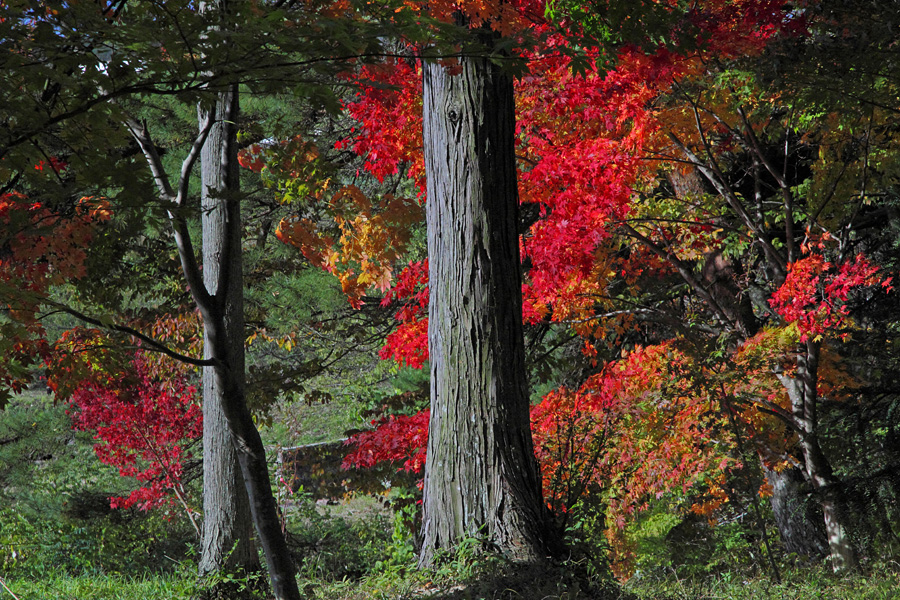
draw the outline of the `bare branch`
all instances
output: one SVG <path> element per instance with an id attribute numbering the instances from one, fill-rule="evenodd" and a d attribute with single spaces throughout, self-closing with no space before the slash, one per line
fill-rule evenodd
<path id="1" fill-rule="evenodd" d="M 772 245 L 764 231 L 760 228 L 760 224 L 754 220 L 732 190 L 726 185 L 724 176 L 713 161 L 709 164 L 703 161 L 692 151 L 673 133 L 669 132 L 668 137 L 685 155 L 714 187 L 743 222 L 754 234 L 772 263 L 773 267 L 778 271 L 780 277 L 784 277 L 786 273 L 786 261 Z"/>
<path id="2" fill-rule="evenodd" d="M 743 107 L 739 105 L 738 112 L 744 126 L 745 135 L 750 143 L 750 148 L 761 163 L 778 184 L 783 200 L 785 223 L 785 232 L 787 252 L 787 261 L 791 262 L 796 259 L 793 216 L 793 195 L 787 182 L 786 175 L 788 148 L 787 131 L 785 137 L 785 164 L 784 171 L 779 171 L 766 155 Z"/>
<path id="3" fill-rule="evenodd" d="M 108 323 L 80 312 L 72 308 L 57 302 L 46 300 L 47 304 L 84 322 L 109 331 L 124 333 L 137 339 L 146 344 L 148 350 L 161 353 L 181 362 L 197 366 L 216 366 L 218 361 L 214 359 L 200 359 L 185 355 L 173 350 L 161 342 L 131 327 L 113 323 Z"/>
<path id="4" fill-rule="evenodd" d="M 214 124 L 214 119 L 212 114 L 208 113 L 199 134 L 193 143 L 190 152 L 183 162 L 179 178 L 178 190 L 175 202 L 179 208 L 183 207 L 187 199 L 190 177 L 193 167 L 200 155 L 202 149 Z"/>
<path id="5" fill-rule="evenodd" d="M 164 200 L 170 202 L 175 201 L 175 195 L 169 179 L 163 167 L 161 159 L 150 136 L 146 123 L 139 123 L 135 120 L 131 118 L 127 118 L 124 123 L 140 147 L 153 176 L 159 192 L 160 197 Z"/>
<path id="6" fill-rule="evenodd" d="M 682 261 L 671 251 L 661 246 L 626 223 L 621 224 L 627 233 L 642 243 L 661 258 L 674 266 L 684 280 L 694 291 L 698 296 L 706 302 L 723 324 L 735 327 L 739 330 L 744 331 L 743 324 L 731 320 L 724 310 L 706 288 L 694 274 L 690 266 Z"/>
<path id="7" fill-rule="evenodd" d="M 190 173 L 212 126 L 211 122 L 205 123 L 203 129 L 192 144 L 191 150 L 183 162 L 176 195 L 145 123 L 139 125 L 134 119 L 128 119 L 125 124 L 140 146 L 156 182 L 162 200 L 168 205 L 167 212 L 171 225 L 183 272 L 191 293 L 205 320 L 208 318 L 211 298 L 204 285 L 183 211 L 186 202 Z"/>

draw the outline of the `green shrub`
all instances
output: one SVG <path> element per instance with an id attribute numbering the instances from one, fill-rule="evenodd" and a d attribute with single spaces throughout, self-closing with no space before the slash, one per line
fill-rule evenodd
<path id="1" fill-rule="evenodd" d="M 134 510 L 112 510 L 108 497 L 129 493 L 125 483 L 115 470 L 99 463 L 93 452 L 93 441 L 88 434 L 73 432 L 63 406 L 54 404 L 46 395 L 31 393 L 14 399 L 5 410 L 0 427 L 0 478 L 0 565 L 5 573 L 19 577 L 42 578 L 51 573 L 77 574 L 126 572 L 135 574 L 169 570 L 184 557 L 189 543 L 193 543 L 193 535 L 187 524 L 157 512 L 145 513 Z"/>
<path id="2" fill-rule="evenodd" d="M 324 579 L 329 580 L 358 579 L 371 572 L 389 558 L 391 550 L 391 535 L 389 521 L 381 511 L 364 508 L 362 516 L 346 514 L 334 514 L 331 507 L 326 504 L 318 504 L 301 489 L 294 494 L 294 500 L 286 517 L 290 544 L 301 577 L 305 579 Z M 334 507 L 346 511 L 347 507 Z"/>

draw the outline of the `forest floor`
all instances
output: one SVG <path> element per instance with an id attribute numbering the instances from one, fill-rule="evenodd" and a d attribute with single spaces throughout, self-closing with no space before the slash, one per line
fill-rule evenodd
<path id="1" fill-rule="evenodd" d="M 298 580 L 306 598 L 329 600 L 739 600 L 893 600 L 900 597 L 900 564 L 869 560 L 862 571 L 839 579 L 821 565 L 803 566 L 784 561 L 780 568 L 781 582 L 751 566 L 753 562 L 692 565 L 693 575 L 668 567 L 645 572 L 622 585 L 612 584 L 583 557 L 548 568 L 517 570 L 495 558 L 483 557 L 466 545 L 432 572 L 417 571 L 411 540 L 413 495 L 394 492 L 378 495 L 360 495 L 335 501 L 316 500 L 310 491 L 282 492 L 281 500 L 299 569 Z M 194 535 L 178 512 L 111 511 L 107 498 L 127 491 L 127 483 L 111 468 L 100 465 L 94 456 L 91 435 L 71 431 L 65 406 L 52 403 L 45 395 L 33 393 L 14 399 L 0 418 L 0 600 L 191 600 L 198 597 Z"/>
<path id="2" fill-rule="evenodd" d="M 448 579 L 430 580 L 420 574 L 402 577 L 375 575 L 358 580 L 337 581 L 300 579 L 301 588 L 308 599 L 327 600 L 894 600 L 900 597 L 900 582 L 897 575 L 885 572 L 867 575 L 856 575 L 837 580 L 818 570 L 793 573 L 779 585 L 765 579 L 731 580 L 728 576 L 699 582 L 672 579 L 637 585 L 630 583 L 621 588 L 591 589 L 564 573 L 535 572 L 524 578 L 508 574 L 489 576 L 452 582 Z M 0 576 L 0 600 L 192 600 L 197 598 L 196 582 L 192 571 L 153 575 L 99 574 L 75 576 L 59 574 L 37 579 Z"/>

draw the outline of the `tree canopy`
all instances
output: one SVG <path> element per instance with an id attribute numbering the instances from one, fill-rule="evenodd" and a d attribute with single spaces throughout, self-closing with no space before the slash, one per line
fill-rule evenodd
<path id="1" fill-rule="evenodd" d="M 186 445 L 200 433 L 192 384 L 203 366 L 233 395 L 226 413 L 262 536 L 281 536 L 258 424 L 288 397 L 332 401 L 346 378 L 357 403 L 377 408 L 373 428 L 353 435 L 344 466 L 363 470 L 387 462 L 424 476 L 422 565 L 469 537 L 518 561 L 552 555 L 575 523 L 604 538 L 613 572 L 626 578 L 641 560 L 636 535 L 661 510 L 716 521 L 752 506 L 767 545 L 764 503 L 785 545 L 847 572 L 882 542 L 861 532 L 893 529 L 898 515 L 863 510 L 873 497 L 897 499 L 896 338 L 897 149 L 896 7 L 876 2 L 868 12 L 841 0 L 789 3 L 761 0 L 682 2 L 225 2 L 214 12 L 189 1 L 29 2 L 0 2 L 0 222 L 0 330 L 0 406 L 42 377 L 61 400 L 78 405 L 74 424 L 99 433 L 98 457 L 146 484 L 118 504 L 179 505 L 192 520 L 200 513 L 181 480 Z M 389 383 L 374 374 L 428 366 L 431 391 L 387 402 Z M 112 426 L 114 421 L 140 423 L 156 433 L 148 446 Z M 269 561 L 270 574 L 293 581 L 290 564 Z M 298 597 L 296 586 L 275 583 L 278 597 Z M 289 554 L 262 540 L 269 556 Z"/>

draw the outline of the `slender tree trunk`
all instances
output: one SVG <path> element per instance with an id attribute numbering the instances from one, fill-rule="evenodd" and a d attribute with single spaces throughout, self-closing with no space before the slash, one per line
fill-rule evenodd
<path id="1" fill-rule="evenodd" d="M 252 540 L 252 521 L 247 494 L 241 477 L 237 456 L 222 406 L 224 390 L 219 386 L 213 367 L 203 367 L 203 489 L 204 523 L 198 574 L 203 578 L 220 573 L 254 572 L 260 569 L 258 554 Z M 230 352 L 235 369 L 242 372 L 244 368 L 242 263 L 238 259 L 224 264 L 218 259 L 226 249 L 222 232 L 228 231 L 225 197 L 239 194 L 239 179 L 236 151 L 236 130 L 234 119 L 238 111 L 238 98 L 235 90 L 220 93 L 212 116 L 199 107 L 199 123 L 205 123 L 208 116 L 214 121 L 201 152 L 202 206 L 202 247 L 204 284 L 211 295 L 219 297 L 224 305 L 225 328 L 229 331 Z M 220 271 L 228 268 L 228 289 L 218 290 Z M 205 338 L 204 358 L 211 358 L 213 354 L 208 334 Z"/>
<path id="2" fill-rule="evenodd" d="M 541 496 L 541 481 L 533 451 L 524 360 L 520 263 L 517 229 L 518 202 L 514 150 L 514 112 L 512 79 L 486 58 L 460 58 L 461 73 L 452 76 L 443 66 L 429 61 L 424 67 L 424 146 L 428 192 L 426 209 L 430 271 L 429 344 L 431 367 L 431 415 L 424 487 L 421 566 L 431 565 L 438 550 L 452 549 L 465 537 L 479 538 L 490 548 L 520 562 L 540 560 L 557 548 L 557 539 Z"/>
<path id="3" fill-rule="evenodd" d="M 236 133 L 235 129 L 239 110 L 238 88 L 236 84 L 219 93 L 215 125 L 221 127 L 221 137 L 215 146 L 208 137 L 204 146 L 204 186 L 207 182 L 207 162 L 212 172 L 226 180 L 223 190 L 205 189 L 203 196 L 203 291 L 191 290 L 204 319 L 205 357 L 215 362 L 209 377 L 220 401 L 221 412 L 230 434 L 230 443 L 236 453 L 253 522 L 265 557 L 273 596 L 278 600 L 300 600 L 295 569 L 280 522 L 276 501 L 272 492 L 264 446 L 246 402 L 244 344 L 245 338 L 243 308 L 241 196 L 238 192 L 238 171 Z M 210 13 L 211 28 L 230 28 L 228 0 L 202 0 L 198 6 L 200 11 Z M 188 282 L 200 279 L 188 247 L 183 244 L 179 249 Z M 209 123 L 202 104 L 199 110 L 201 130 Z M 183 224 L 177 236 L 189 237 Z M 224 443 L 226 435 L 216 440 Z"/>
<path id="4" fill-rule="evenodd" d="M 230 442 L 236 452 L 254 524 L 265 555 L 273 594 L 277 599 L 299 600 L 294 567 L 281 527 L 276 504 L 272 491 L 264 447 L 246 403 L 244 357 L 244 324 L 242 312 L 236 309 L 242 306 L 242 230 L 240 210 L 241 200 L 234 184 L 220 193 L 208 193 L 203 208 L 203 247 L 209 249 L 208 262 L 204 260 L 204 278 L 208 296 L 204 302 L 199 302 L 204 321 L 207 357 L 216 361 L 212 371 L 214 389 L 218 390 L 219 404 L 231 435 Z M 219 168 L 227 175 L 237 177 L 236 140 L 232 132 L 224 136 L 222 142 L 213 147 L 207 139 L 211 162 L 219 162 Z M 237 89 L 235 85 L 226 93 L 221 93 L 219 105 L 225 109 L 222 115 L 223 127 L 234 128 L 238 111 Z"/>
<path id="5" fill-rule="evenodd" d="M 202 269 L 198 263 L 185 213 L 192 167 L 203 149 L 214 121 L 200 109 L 201 130 L 182 166 L 177 186 L 172 185 L 146 127 L 129 118 L 125 123 L 145 155 L 163 202 L 168 205 L 168 214 L 183 273 L 191 294 L 203 318 L 206 362 L 212 365 L 212 378 L 230 435 L 230 442 L 236 451 L 253 521 L 265 555 L 273 596 L 279 600 L 300 600 L 294 566 L 281 528 L 277 507 L 270 483 L 264 447 L 246 402 L 245 389 L 243 318 L 237 310 L 234 299 L 242 297 L 242 251 L 241 198 L 234 188 L 226 188 L 225 193 L 208 193 L 204 211 L 220 216 L 203 221 L 204 246 L 211 248 Z M 219 161 L 224 173 L 235 173 L 236 161 L 234 135 L 224 135 L 222 143 L 208 146 L 217 151 L 209 156 L 211 161 Z M 237 86 L 229 88 L 230 99 L 220 92 L 215 103 L 222 107 L 221 125 L 232 127 L 236 121 L 238 107 Z M 218 277 L 213 278 L 207 271 L 214 271 Z M 217 442 L 228 444 L 227 437 Z"/>
<path id="6" fill-rule="evenodd" d="M 833 571 L 840 573 L 856 566 L 856 557 L 844 520 L 845 504 L 839 481 L 834 475 L 833 470 L 818 441 L 817 390 L 820 343 L 807 340 L 798 354 L 796 376 L 792 378 L 781 377 L 788 390 L 794 419 L 800 428 L 799 443 L 802 452 L 807 480 L 817 494 L 823 513 L 825 528 Z"/>

